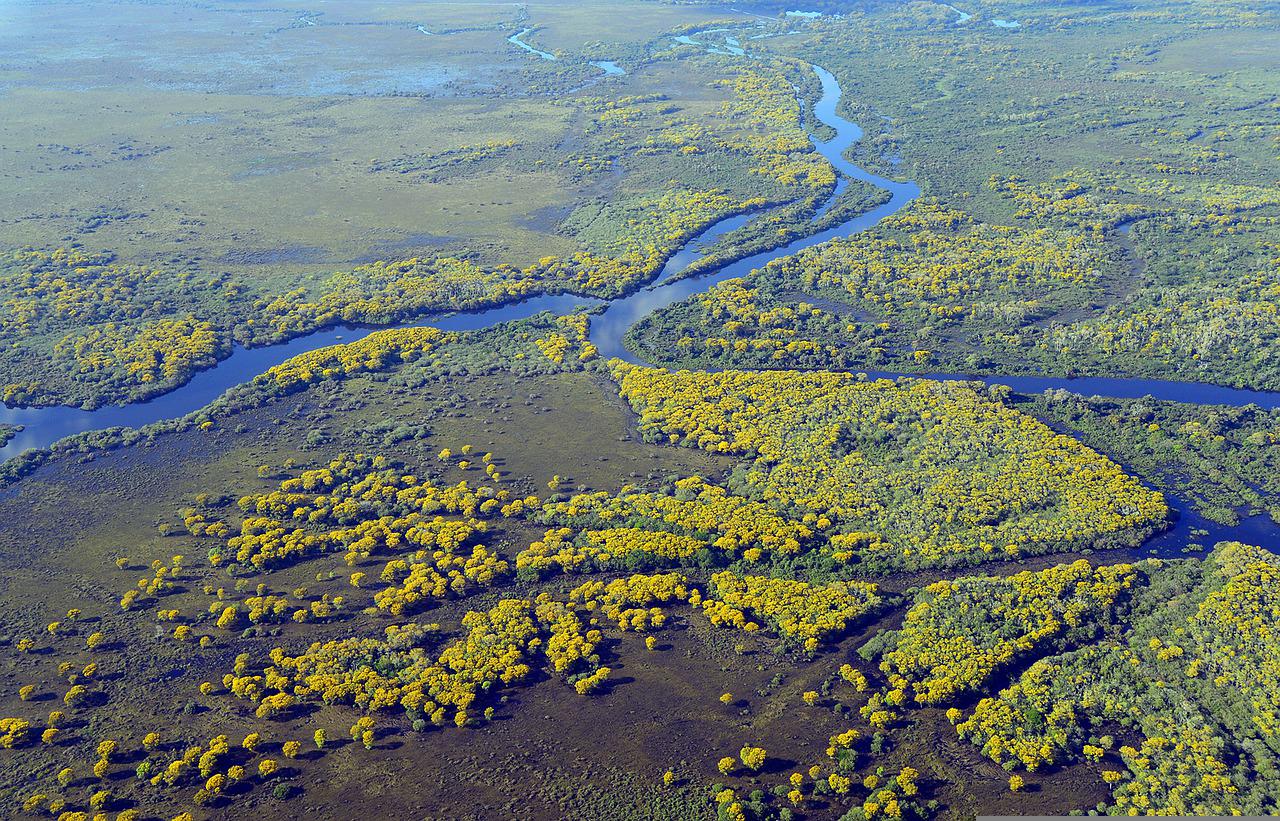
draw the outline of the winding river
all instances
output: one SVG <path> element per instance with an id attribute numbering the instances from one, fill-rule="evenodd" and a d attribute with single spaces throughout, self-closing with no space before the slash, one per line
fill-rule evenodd
<path id="1" fill-rule="evenodd" d="M 916 183 L 892 181 L 869 173 L 849 162 L 842 154 L 864 133 L 857 125 L 838 116 L 836 111 L 842 92 L 834 76 L 821 67 L 812 66 L 822 85 L 822 96 L 815 105 L 815 117 L 836 133 L 826 142 L 815 140 L 815 147 L 845 177 L 864 181 L 891 193 L 888 201 L 843 223 L 792 242 L 780 248 L 756 254 L 700 276 L 674 280 L 697 256 L 688 246 L 669 260 L 655 285 L 609 303 L 604 312 L 592 320 L 590 338 L 605 358 L 616 357 L 637 364 L 649 364 L 623 346 L 623 337 L 628 329 L 649 313 L 704 291 L 728 279 L 742 276 L 774 259 L 790 255 L 837 237 L 846 237 L 871 227 L 900 210 L 920 194 Z M 694 244 L 708 244 L 720 235 L 745 223 L 750 217 L 738 216 L 716 223 L 694 240 Z M 832 198 L 839 196 L 839 188 Z"/>
<path id="2" fill-rule="evenodd" d="M 538 49 L 522 40 L 524 36 L 534 29 L 527 27 L 505 39 L 509 42 L 530 53 L 549 61 L 557 61 L 555 54 Z M 606 75 L 616 76 L 625 75 L 626 71 L 615 62 L 603 60 L 589 61 L 589 63 L 601 69 Z"/>
<path id="3" fill-rule="evenodd" d="M 833 75 L 819 66 L 812 66 L 823 88 L 814 110 L 815 117 L 835 133 L 827 142 L 814 139 L 815 148 L 832 163 L 843 179 L 822 213 L 828 209 L 850 179 L 867 182 L 890 193 L 889 201 L 826 230 L 693 277 L 678 276 L 721 236 L 746 224 L 760 214 L 737 215 L 715 222 L 690 240 L 668 260 L 653 284 L 610 302 L 570 295 L 546 295 L 485 310 L 424 316 L 395 327 L 433 326 L 454 331 L 476 330 L 550 311 L 563 314 L 581 309 L 604 309 L 591 319 L 590 338 L 604 358 L 617 357 L 635 364 L 650 364 L 623 347 L 623 337 L 632 326 L 646 315 L 773 261 L 837 237 L 846 237 L 867 229 L 906 206 L 921 193 L 916 183 L 893 181 L 870 173 L 849 162 L 843 154 L 863 135 L 860 127 L 836 114 L 842 91 Z M 71 434 L 119 426 L 137 427 L 189 414 L 209 404 L 229 389 L 298 354 L 336 344 L 353 342 L 383 328 L 339 326 L 273 346 L 250 349 L 236 347 L 231 356 L 173 391 L 147 401 L 89 411 L 72 407 L 12 408 L 0 406 L 0 422 L 25 427 L 0 452 L 0 459 L 7 459 L 29 448 L 44 448 Z M 1005 385 L 1025 394 L 1060 388 L 1079 394 L 1137 398 L 1145 396 L 1194 404 L 1255 405 L 1265 408 L 1280 408 L 1280 394 L 1154 379 L 1005 376 L 978 377 L 944 373 L 912 374 L 866 371 L 871 378 L 909 376 L 943 380 L 970 380 Z M 1196 535 L 1206 546 L 1227 538 L 1266 543 L 1277 541 L 1280 529 L 1266 517 L 1249 518 L 1232 528 L 1204 520 L 1183 502 L 1166 494 L 1171 506 L 1181 514 L 1176 526 L 1143 545 L 1164 554 L 1174 554 Z"/>
<path id="4" fill-rule="evenodd" d="M 527 27 L 517 33 L 507 37 L 507 41 L 530 53 L 534 54 L 545 60 L 554 61 L 557 59 L 554 54 L 538 49 L 522 40 L 522 37 L 533 30 Z"/>

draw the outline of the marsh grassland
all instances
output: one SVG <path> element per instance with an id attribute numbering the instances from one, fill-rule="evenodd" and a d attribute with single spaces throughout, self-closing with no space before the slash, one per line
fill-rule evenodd
<path id="1" fill-rule="evenodd" d="M 798 10 L 776 2 L 278 3 L 97 2 L 7 3 L 0 17 L 0 410 L 122 406 L 178 390 L 243 347 L 261 348 L 339 326 L 353 336 L 256 370 L 203 409 L 149 425 L 88 431 L 16 455 L 0 467 L 0 804 L 4 817 L 78 819 L 306 817 L 888 821 L 1021 814 L 1273 814 L 1280 811 L 1278 499 L 1280 215 L 1276 8 L 1264 3 L 817 2 Z M 1166 380 L 1184 400 L 1078 396 L 1071 376 Z M 450 312 L 484 312 L 548 294 L 582 297 L 581 308 L 436 328 Z M 635 326 L 610 330 L 634 363 L 600 355 L 606 303 L 643 307 Z M 953 374 L 1058 379 L 1059 388 L 1030 396 Z M 1259 404 L 1206 405 L 1194 393 L 1202 385 L 1255 389 Z M 671 301 L 662 277 L 702 282 Z M 0 416 L 0 447 L 18 431 Z"/>

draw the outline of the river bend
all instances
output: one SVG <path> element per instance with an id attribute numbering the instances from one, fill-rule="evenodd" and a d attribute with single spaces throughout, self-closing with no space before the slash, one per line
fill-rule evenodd
<path id="1" fill-rule="evenodd" d="M 816 150 L 829 160 L 842 178 L 830 201 L 817 214 L 825 213 L 850 179 L 863 181 L 890 193 L 889 201 L 844 222 L 785 245 L 691 277 L 681 278 L 680 274 L 720 237 L 757 217 L 759 213 L 732 216 L 712 224 L 691 239 L 668 260 L 652 285 L 611 301 L 568 295 L 545 295 L 484 310 L 423 316 L 399 325 L 380 328 L 338 326 L 272 346 L 248 349 L 237 346 L 231 356 L 169 393 L 145 401 L 90 410 L 62 406 L 41 408 L 0 408 L 0 422 L 25 427 L 0 452 L 0 459 L 8 459 L 29 448 L 46 448 L 64 437 L 87 431 L 120 426 L 133 428 L 185 415 L 201 409 L 230 389 L 301 353 L 359 340 L 380 329 L 429 325 L 452 331 L 476 330 L 530 317 L 544 311 L 562 314 L 582 309 L 602 309 L 590 322 L 590 338 L 605 358 L 616 357 L 635 364 L 649 364 L 623 346 L 625 333 L 647 315 L 766 264 L 837 237 L 847 237 L 867 229 L 901 210 L 921 193 L 916 183 L 890 180 L 870 173 L 848 161 L 844 153 L 863 136 L 862 128 L 836 114 L 842 91 L 835 77 L 822 67 L 812 66 L 823 88 L 813 115 L 835 133 L 828 141 L 813 140 Z M 1280 393 L 1246 390 L 1167 380 L 1105 377 L 975 376 L 945 373 L 909 374 L 866 370 L 871 378 L 908 376 L 944 380 L 969 380 L 1005 385 L 1024 394 L 1059 388 L 1081 394 L 1125 398 L 1149 397 L 1196 404 L 1255 405 L 1268 409 L 1280 407 Z M 1196 535 L 1208 545 L 1225 538 L 1274 541 L 1280 530 L 1266 517 L 1252 517 L 1233 529 L 1203 519 L 1181 501 L 1170 497 L 1170 505 L 1181 514 L 1177 526 L 1148 542 L 1146 546 L 1170 554 Z M 511 41 L 527 48 L 515 35 Z"/>

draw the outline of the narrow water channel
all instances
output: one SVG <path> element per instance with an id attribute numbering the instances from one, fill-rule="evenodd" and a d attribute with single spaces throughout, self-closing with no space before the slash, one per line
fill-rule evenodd
<path id="1" fill-rule="evenodd" d="M 814 140 L 816 150 L 829 160 L 843 178 L 861 180 L 889 192 L 890 200 L 831 228 L 697 276 L 680 278 L 681 273 L 721 236 L 745 224 L 760 214 L 735 215 L 714 223 L 689 240 L 664 266 L 654 284 L 609 302 L 570 295 L 546 295 L 485 310 L 422 317 L 395 327 L 435 326 L 447 330 L 476 330 L 550 311 L 561 314 L 584 308 L 605 308 L 592 319 L 589 336 L 604 358 L 616 357 L 635 364 L 648 364 L 623 346 L 624 335 L 637 321 L 658 310 L 778 259 L 838 237 L 846 237 L 868 229 L 906 206 L 921 193 L 916 183 L 894 181 L 870 173 L 848 161 L 843 154 L 863 135 L 862 128 L 836 114 L 842 90 L 831 72 L 814 65 L 823 92 L 813 108 L 816 118 L 835 133 L 829 141 Z M 7 459 L 29 448 L 44 448 L 74 433 L 119 426 L 138 427 L 197 411 L 230 389 L 301 353 L 355 341 L 383 328 L 341 326 L 304 336 L 279 345 L 251 349 L 237 348 L 230 357 L 173 391 L 150 400 L 89 411 L 69 407 L 31 408 L 0 408 L 0 422 L 24 426 L 24 430 L 0 450 L 0 459 Z M 916 374 L 866 371 L 871 378 L 908 376 L 942 380 L 969 380 L 1006 385 L 1023 394 L 1059 388 L 1082 394 L 1124 398 L 1145 396 L 1195 404 L 1256 405 L 1265 408 L 1280 408 L 1280 393 L 1245 390 L 1166 380 L 1093 377 L 982 376 L 944 373 Z M 1181 500 L 1170 498 L 1170 505 L 1181 514 L 1176 527 L 1143 545 L 1164 555 L 1175 554 L 1193 537 L 1209 546 L 1221 539 L 1276 542 L 1280 529 L 1266 517 L 1256 517 L 1231 528 L 1202 519 Z M 514 35 L 511 42 L 531 50 Z"/>

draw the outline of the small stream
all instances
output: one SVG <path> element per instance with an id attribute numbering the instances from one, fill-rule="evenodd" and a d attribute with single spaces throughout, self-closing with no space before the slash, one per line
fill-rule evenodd
<path id="1" fill-rule="evenodd" d="M 525 42 L 521 39 L 534 29 L 526 27 L 517 33 L 507 37 L 507 41 L 530 53 L 534 54 L 545 60 L 554 61 L 558 59 L 555 54 L 541 50 Z M 625 75 L 626 71 L 614 61 L 596 60 L 589 63 L 600 69 L 607 75 L 616 76 Z"/>
<path id="2" fill-rule="evenodd" d="M 427 315 L 398 325 L 373 327 L 341 325 L 296 338 L 282 344 L 252 348 L 236 347 L 231 355 L 213 368 L 198 373 L 185 385 L 149 400 L 118 406 L 107 406 L 93 410 L 62 406 L 39 408 L 11 408 L 0 405 L 0 423 L 24 426 L 24 430 L 0 450 L 0 460 L 10 458 L 29 448 L 47 448 L 58 440 L 77 433 L 120 426 L 134 428 L 187 415 L 206 406 L 231 388 L 244 383 L 295 356 L 334 345 L 352 343 L 381 330 L 428 325 L 451 331 L 478 330 L 505 322 L 525 319 L 544 311 L 562 314 L 601 303 L 597 300 L 569 295 L 545 295 L 485 310 Z"/>
<path id="3" fill-rule="evenodd" d="M 772 250 L 759 253 L 699 276 L 674 280 L 696 257 L 690 250 L 690 245 L 709 244 L 721 235 L 742 225 L 754 215 L 739 215 L 719 221 L 670 259 L 654 285 L 610 302 L 604 312 L 591 319 L 590 338 L 605 358 L 616 357 L 635 364 L 649 364 L 623 346 L 623 337 L 632 326 L 652 312 L 707 290 L 728 279 L 743 276 L 775 259 L 791 255 L 837 237 L 847 237 L 871 227 L 900 210 L 920 194 L 917 184 L 889 180 L 869 173 L 849 162 L 842 154 L 862 136 L 861 127 L 835 114 L 842 92 L 834 76 L 821 67 L 812 66 L 822 85 L 823 94 L 813 108 L 816 118 L 836 132 L 829 141 L 815 141 L 815 149 L 829 160 L 844 179 L 862 180 L 891 193 L 889 201 L 842 223 Z M 818 213 L 825 213 L 843 188 L 839 186 L 833 197 Z"/>
<path id="4" fill-rule="evenodd" d="M 814 140 L 815 149 L 830 161 L 843 179 L 832 200 L 850 179 L 863 181 L 889 192 L 890 200 L 831 228 L 696 276 L 679 278 L 680 274 L 722 236 L 759 217 L 760 213 L 734 215 L 714 223 L 686 242 L 666 263 L 653 284 L 610 302 L 571 295 L 545 295 L 484 310 L 423 316 L 397 326 L 379 328 L 339 326 L 273 346 L 249 349 L 237 347 L 231 356 L 179 388 L 151 400 L 89 411 L 70 407 L 26 408 L 0 407 L 0 422 L 26 428 L 0 450 L 0 460 L 9 458 L 29 448 L 44 448 L 69 435 L 116 426 L 137 427 L 195 412 L 234 387 L 299 354 L 337 344 L 350 343 L 387 328 L 429 325 L 452 331 L 476 330 L 530 317 L 547 310 L 560 315 L 581 309 L 604 309 L 590 321 L 590 338 L 604 358 L 616 357 L 635 364 L 651 365 L 622 346 L 626 332 L 645 316 L 778 259 L 838 237 L 847 237 L 872 227 L 903 208 L 921 194 L 916 183 L 894 181 L 867 172 L 847 160 L 843 154 L 864 135 L 860 127 L 836 114 L 842 91 L 835 77 L 822 67 L 812 66 L 823 90 L 813 109 L 816 118 L 835 133 L 829 141 Z M 1280 407 L 1280 393 L 1245 390 L 1195 383 L 1153 379 L 1095 377 L 981 376 L 947 373 L 910 374 L 866 370 L 870 378 L 910 377 L 943 380 L 969 380 L 1008 386 L 1022 394 L 1062 388 L 1078 394 L 1125 398 L 1151 397 L 1193 404 L 1254 405 L 1270 409 Z M 1176 527 L 1148 541 L 1143 547 L 1173 556 L 1202 529 L 1210 535 L 1199 540 L 1206 545 L 1230 538 L 1266 543 L 1279 542 L 1280 528 L 1263 516 L 1245 520 L 1237 527 L 1226 527 L 1203 519 L 1183 502 L 1166 494 L 1171 507 L 1181 514 Z M 528 29 L 508 39 L 551 60 L 555 58 L 517 40 Z"/>
<path id="5" fill-rule="evenodd" d="M 530 53 L 540 56 L 544 60 L 554 61 L 557 59 L 554 54 L 540 50 L 520 39 L 533 30 L 530 28 L 525 28 L 509 37 L 508 36 L 507 41 Z"/>

